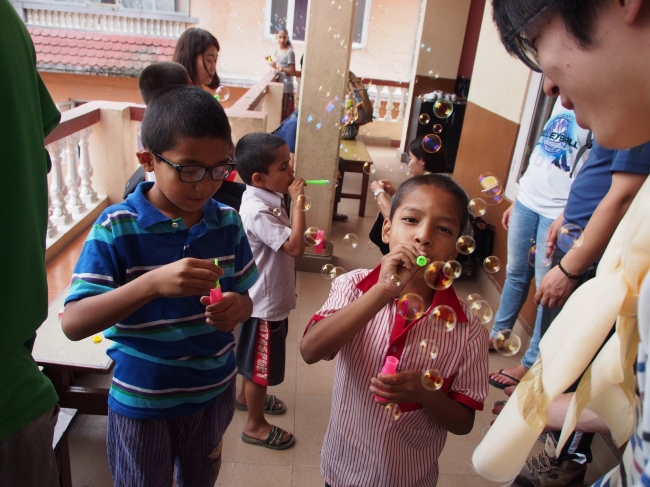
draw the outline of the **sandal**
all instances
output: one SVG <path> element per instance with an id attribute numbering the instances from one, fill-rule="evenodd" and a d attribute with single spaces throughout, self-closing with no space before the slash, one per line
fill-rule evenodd
<path id="1" fill-rule="evenodd" d="M 277 399 L 275 395 L 267 394 L 265 399 L 264 408 L 264 414 L 273 415 L 280 415 L 286 413 L 286 408 L 285 404 L 281 399 Z M 243 411 L 248 411 L 247 405 L 243 405 L 236 401 L 236 409 Z M 281 406 L 279 409 L 275 409 L 276 402 Z"/>
<path id="2" fill-rule="evenodd" d="M 270 432 L 265 440 L 261 440 L 247 436 L 246 434 L 242 432 L 242 441 L 253 445 L 260 446 L 275 450 L 283 450 L 292 447 L 295 443 L 295 437 L 292 433 L 287 441 L 282 442 L 282 437 L 288 432 L 280 428 L 272 425 Z"/>
<path id="3" fill-rule="evenodd" d="M 495 380 L 491 377 L 489 379 L 489 384 L 497 388 L 501 389 L 505 389 L 506 387 L 515 386 L 519 384 L 520 380 L 517 379 L 503 372 L 504 369 L 500 369 L 498 373 L 498 374 L 507 378 L 513 381 L 515 383 L 510 384 L 506 384 L 499 382 Z"/>

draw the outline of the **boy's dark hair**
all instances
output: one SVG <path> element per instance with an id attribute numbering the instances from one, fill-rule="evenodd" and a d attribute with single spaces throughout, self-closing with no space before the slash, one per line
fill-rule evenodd
<path id="1" fill-rule="evenodd" d="M 445 154 L 443 150 L 439 150 L 434 153 L 430 153 L 424 150 L 422 143 L 425 136 L 421 136 L 410 142 L 408 149 L 415 157 L 424 161 L 425 163 L 425 170 L 432 173 L 441 173 L 445 172 L 447 162 Z"/>
<path id="2" fill-rule="evenodd" d="M 231 129 L 226 115 L 222 107 L 209 93 L 198 87 L 179 85 L 163 88 L 153 97 L 146 109 L 141 129 L 142 144 L 145 148 L 161 154 L 166 151 L 173 149 L 181 138 L 211 138 L 225 140 L 230 143 L 231 137 Z"/>
<path id="3" fill-rule="evenodd" d="M 217 51 L 221 51 L 218 41 L 211 33 L 204 29 L 198 28 L 189 28 L 182 33 L 177 42 L 173 57 L 173 61 L 177 62 L 185 67 L 193 83 L 196 83 L 197 75 L 195 64 L 196 57 L 200 54 L 203 54 L 206 49 L 212 45 L 216 47 Z M 213 89 L 217 88 L 221 83 L 216 71 L 215 72 L 212 82 L 207 86 Z"/>
<path id="4" fill-rule="evenodd" d="M 404 197 L 409 194 L 415 189 L 422 186 L 432 186 L 438 189 L 452 194 L 458 202 L 459 220 L 459 236 L 464 230 L 467 224 L 468 218 L 468 213 L 467 209 L 469 201 L 469 198 L 466 192 L 451 176 L 444 174 L 428 174 L 409 179 L 401 185 L 393 197 L 391 205 L 390 220 L 392 220 L 396 211 L 402 204 Z"/>
<path id="5" fill-rule="evenodd" d="M 275 162 L 276 154 L 278 148 L 286 144 L 284 139 L 276 135 L 263 132 L 254 132 L 246 135 L 240 139 L 236 145 L 234 158 L 238 172 L 242 180 L 248 185 L 252 185 L 252 177 L 254 173 L 259 173 L 268 174 L 269 167 Z"/>
<path id="6" fill-rule="evenodd" d="M 567 30 L 578 42 L 584 48 L 589 47 L 593 41 L 592 35 L 595 21 L 599 11 L 606 2 L 605 0 L 492 0 L 493 18 L 502 38 L 516 29 L 521 29 L 520 34 L 530 39 L 531 32 L 540 28 L 540 22 L 548 22 L 553 16 L 558 15 L 562 20 Z M 511 54 L 515 54 L 506 43 L 506 50 Z"/>
<path id="7" fill-rule="evenodd" d="M 148 104 L 155 93 L 161 89 L 168 86 L 179 85 L 191 85 L 191 80 L 187 71 L 181 64 L 170 61 L 154 62 L 147 66 L 142 72 L 139 79 L 138 85 L 141 96 L 145 104 Z"/>

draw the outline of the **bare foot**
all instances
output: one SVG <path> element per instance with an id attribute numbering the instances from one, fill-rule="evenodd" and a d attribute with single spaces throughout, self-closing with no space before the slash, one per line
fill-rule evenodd
<path id="1" fill-rule="evenodd" d="M 520 363 L 520 364 L 513 368 L 507 369 L 503 369 L 500 371 L 489 372 L 489 377 L 495 382 L 497 382 L 506 386 L 516 386 L 519 380 L 524 376 L 528 369 Z M 515 378 L 516 382 L 512 380 Z"/>

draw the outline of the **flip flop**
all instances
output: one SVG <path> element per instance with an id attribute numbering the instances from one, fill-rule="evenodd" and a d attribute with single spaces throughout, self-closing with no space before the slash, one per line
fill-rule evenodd
<path id="1" fill-rule="evenodd" d="M 286 408 L 285 404 L 281 399 L 277 399 L 275 395 L 267 394 L 265 399 L 264 408 L 264 414 L 273 415 L 280 415 L 286 413 Z M 247 405 L 243 405 L 236 401 L 236 409 L 243 411 L 248 411 Z M 275 409 L 276 400 L 281 406 L 279 409 Z"/>
<path id="2" fill-rule="evenodd" d="M 498 373 L 498 374 L 503 376 L 513 381 L 515 383 L 511 384 L 506 384 L 499 382 L 495 380 L 491 377 L 489 379 L 489 384 L 495 387 L 500 389 L 504 389 L 507 387 L 511 386 L 515 386 L 519 384 L 520 380 L 517 379 L 503 372 L 504 369 L 500 369 Z"/>
<path id="3" fill-rule="evenodd" d="M 242 441 L 249 444 L 260 446 L 275 450 L 282 450 L 290 448 L 295 444 L 295 436 L 291 433 L 289 440 L 282 442 L 282 439 L 286 431 L 276 426 L 272 426 L 268 436 L 265 440 L 261 440 L 247 436 L 246 434 L 242 432 Z"/>

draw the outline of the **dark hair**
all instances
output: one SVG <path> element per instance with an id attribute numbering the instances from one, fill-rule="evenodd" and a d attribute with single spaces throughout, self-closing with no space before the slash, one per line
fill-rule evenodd
<path id="1" fill-rule="evenodd" d="M 432 173 L 441 173 L 445 172 L 447 165 L 446 157 L 443 150 L 439 150 L 434 153 L 430 153 L 424 150 L 422 143 L 425 136 L 421 136 L 410 142 L 408 149 L 415 157 L 424 161 L 425 163 L 425 170 Z"/>
<path id="2" fill-rule="evenodd" d="M 465 190 L 450 176 L 445 174 L 427 174 L 409 179 L 401 185 L 395 194 L 392 199 L 390 215 L 391 222 L 396 211 L 402 204 L 405 197 L 418 187 L 425 186 L 432 186 L 438 189 L 452 194 L 457 199 L 459 215 L 459 232 L 463 232 L 467 224 L 468 217 L 468 213 L 467 209 L 469 201 L 469 197 Z"/>
<path id="3" fill-rule="evenodd" d="M 268 174 L 269 167 L 275 162 L 276 154 L 278 148 L 286 144 L 284 139 L 276 135 L 263 132 L 255 132 L 243 136 L 237 143 L 234 156 L 237 169 L 242 180 L 248 185 L 252 185 L 252 177 L 254 173 L 261 173 Z"/>
<path id="4" fill-rule="evenodd" d="M 277 31 L 276 35 L 283 31 L 286 33 L 287 37 L 287 44 L 288 46 L 292 47 L 291 41 L 289 37 L 289 33 L 287 29 L 285 28 L 281 28 Z"/>
<path id="5" fill-rule="evenodd" d="M 158 92 L 150 101 L 146 109 L 141 129 L 142 144 L 145 148 L 161 154 L 176 147 L 180 138 L 209 138 L 227 140 L 230 144 L 231 136 L 231 129 L 226 115 L 222 107 L 209 93 L 198 87 L 181 85 L 176 85 L 164 88 Z"/>
<path id="6" fill-rule="evenodd" d="M 547 22 L 557 14 L 562 20 L 567 30 L 579 43 L 585 49 L 593 43 L 593 30 L 596 16 L 607 0 L 492 0 L 493 18 L 502 38 L 515 29 L 522 28 L 521 34 L 529 38 L 534 31 L 538 31 L 542 22 Z M 507 44 L 506 50 L 511 54 L 515 54 Z"/>
<path id="7" fill-rule="evenodd" d="M 142 72 L 140 76 L 138 85 L 141 96 L 145 104 L 148 104 L 150 100 L 157 91 L 168 86 L 177 85 L 191 85 L 191 80 L 186 69 L 179 63 L 167 61 L 153 63 L 146 67 Z"/>
<path id="8" fill-rule="evenodd" d="M 197 75 L 195 64 L 196 57 L 201 53 L 202 55 L 209 46 L 215 46 L 218 52 L 220 48 L 218 41 L 211 33 L 204 29 L 198 28 L 188 28 L 178 39 L 173 57 L 173 61 L 177 62 L 185 67 L 192 81 L 196 83 Z M 217 88 L 221 83 L 216 71 L 215 72 L 212 82 L 207 86 L 213 89 Z"/>

